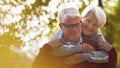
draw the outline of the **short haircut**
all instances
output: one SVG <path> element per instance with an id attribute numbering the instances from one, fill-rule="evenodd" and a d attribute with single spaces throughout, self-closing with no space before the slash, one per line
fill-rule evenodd
<path id="1" fill-rule="evenodd" d="M 76 9 L 72 7 L 68 8 L 66 8 L 60 11 L 59 15 L 58 16 L 59 23 L 65 23 L 66 18 L 70 16 L 71 17 L 78 17 L 79 16 L 80 18 L 80 15 L 77 9 Z"/>

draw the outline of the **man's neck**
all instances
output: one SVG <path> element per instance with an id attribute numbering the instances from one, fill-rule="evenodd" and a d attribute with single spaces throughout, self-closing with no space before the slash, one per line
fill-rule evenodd
<path id="1" fill-rule="evenodd" d="M 79 39 L 76 41 L 65 39 L 63 36 L 62 38 L 63 42 L 65 43 L 69 43 L 73 45 L 76 45 L 82 43 L 82 38 L 80 36 Z"/>

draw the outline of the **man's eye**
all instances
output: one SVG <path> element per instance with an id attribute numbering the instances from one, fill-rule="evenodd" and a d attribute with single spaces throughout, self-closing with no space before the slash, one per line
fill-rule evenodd
<path id="1" fill-rule="evenodd" d="M 87 22 L 90 23 L 90 20 L 87 19 Z"/>

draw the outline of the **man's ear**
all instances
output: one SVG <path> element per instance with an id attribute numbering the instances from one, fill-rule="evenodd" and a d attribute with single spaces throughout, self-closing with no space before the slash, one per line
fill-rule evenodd
<path id="1" fill-rule="evenodd" d="M 59 27 L 62 28 L 61 24 L 59 24 Z"/>

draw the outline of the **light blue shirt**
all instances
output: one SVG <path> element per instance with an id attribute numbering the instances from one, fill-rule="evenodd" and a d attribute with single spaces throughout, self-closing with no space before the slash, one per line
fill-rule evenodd
<path id="1" fill-rule="evenodd" d="M 82 38 L 80 37 L 78 42 L 75 46 L 73 43 L 74 42 L 66 42 L 64 39 L 63 35 L 59 33 L 62 33 L 60 32 L 59 31 L 57 35 L 56 33 L 56 36 L 55 35 L 54 39 L 51 40 L 55 40 L 55 38 L 57 38 L 57 37 L 62 40 L 62 41 L 64 45 L 58 48 L 53 50 L 51 53 L 52 55 L 57 56 L 64 56 L 73 54 L 78 52 L 82 52 L 81 46 L 82 40 Z M 57 36 L 58 34 L 60 36 Z"/>

